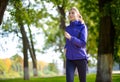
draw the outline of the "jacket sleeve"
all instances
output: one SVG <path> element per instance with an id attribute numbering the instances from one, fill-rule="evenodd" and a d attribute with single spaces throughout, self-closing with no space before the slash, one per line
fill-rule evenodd
<path id="1" fill-rule="evenodd" d="M 74 36 L 71 37 L 71 42 L 78 47 L 85 47 L 87 42 L 87 28 L 84 24 L 83 27 L 80 33 L 80 37 L 78 38 Z"/>

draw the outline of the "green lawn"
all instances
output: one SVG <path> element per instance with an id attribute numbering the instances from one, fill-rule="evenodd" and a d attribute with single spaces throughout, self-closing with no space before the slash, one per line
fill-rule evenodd
<path id="1" fill-rule="evenodd" d="M 8 79 L 0 80 L 0 82 L 65 82 L 65 76 L 59 76 L 55 77 L 51 77 L 39 78 L 32 78 L 29 80 L 23 80 L 22 78 Z M 95 74 L 88 74 L 87 77 L 87 82 L 95 82 Z M 113 78 L 113 82 L 120 82 L 120 74 L 114 74 L 112 80 Z M 75 75 L 75 82 L 79 82 L 78 79 L 77 75 L 76 77 Z"/>

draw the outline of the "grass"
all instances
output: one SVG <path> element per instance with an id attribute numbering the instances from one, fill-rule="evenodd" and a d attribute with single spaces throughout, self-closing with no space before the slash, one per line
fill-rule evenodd
<path id="1" fill-rule="evenodd" d="M 112 78 L 113 82 L 120 82 L 120 74 L 114 74 Z"/>
<path id="2" fill-rule="evenodd" d="M 23 78 L 7 79 L 0 80 L 0 82 L 67 82 L 65 80 L 65 76 L 57 76 L 55 77 L 48 77 L 40 78 L 42 77 L 38 78 L 30 78 L 30 80 L 23 80 Z M 87 77 L 87 82 L 95 82 L 95 78 L 96 78 L 95 74 L 88 74 Z M 111 82 L 120 82 L 120 74 L 115 74 L 112 76 L 112 80 L 114 80 Z M 79 82 L 77 75 L 76 77 L 75 75 L 75 81 L 73 82 Z"/>

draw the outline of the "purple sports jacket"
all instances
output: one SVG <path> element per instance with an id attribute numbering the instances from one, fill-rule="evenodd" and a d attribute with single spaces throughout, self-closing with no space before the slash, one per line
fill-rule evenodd
<path id="1" fill-rule="evenodd" d="M 83 24 L 79 21 L 74 21 L 69 23 L 71 24 L 68 26 L 67 26 L 65 30 L 72 36 L 71 39 L 72 40 L 66 39 L 66 43 L 64 48 L 66 49 L 66 58 L 70 60 L 86 59 L 88 58 L 87 55 L 86 50 L 87 36 L 88 32 L 87 34 L 87 28 L 85 24 Z"/>

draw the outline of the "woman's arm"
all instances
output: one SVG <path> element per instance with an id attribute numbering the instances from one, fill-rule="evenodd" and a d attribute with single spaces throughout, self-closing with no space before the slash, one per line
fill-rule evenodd
<path id="1" fill-rule="evenodd" d="M 87 27 L 84 26 L 80 33 L 80 37 L 79 38 L 72 36 L 71 37 L 70 41 L 74 44 L 78 46 L 79 47 L 85 47 L 87 42 Z"/>
<path id="2" fill-rule="evenodd" d="M 80 37 L 79 38 L 72 36 L 67 32 L 65 32 L 65 37 L 68 39 L 74 44 L 79 47 L 85 47 L 87 42 L 87 28 L 84 24 L 84 26 L 80 33 Z"/>

